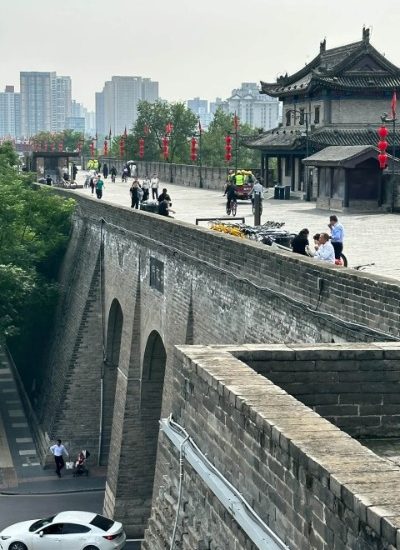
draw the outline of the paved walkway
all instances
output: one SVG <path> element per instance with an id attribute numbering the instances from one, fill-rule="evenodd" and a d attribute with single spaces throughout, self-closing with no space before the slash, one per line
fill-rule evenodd
<path id="1" fill-rule="evenodd" d="M 90 467 L 90 477 L 72 478 L 72 470 L 63 470 L 62 479 L 57 479 L 54 467 L 43 469 L 38 459 L 32 435 L 18 391 L 18 387 L 13 375 L 13 371 L 7 355 L 4 349 L 0 347 L 0 493 L 25 494 L 37 494 L 62 493 L 93 490 L 104 490 L 105 482 L 105 468 Z M 74 453 L 72 460 L 76 457 Z"/>
<path id="2" fill-rule="evenodd" d="M 400 215 L 383 213 L 371 214 L 354 214 L 344 213 L 339 216 L 345 227 L 346 235 L 344 252 L 348 258 L 350 267 L 373 263 L 376 265 L 366 267 L 365 271 L 400 280 Z M 280 201 L 272 199 L 272 190 L 268 190 L 264 204 L 263 222 L 270 220 L 285 222 L 285 228 L 292 232 L 297 232 L 306 226 L 312 235 L 317 232 L 326 231 L 330 212 L 316 209 L 315 204 L 296 199 L 288 201 Z M 219 191 L 199 189 L 168 184 L 160 184 L 161 188 L 165 186 L 171 196 L 176 219 L 194 223 L 196 218 L 225 216 L 225 199 Z M 129 188 L 132 180 L 125 184 L 118 179 L 114 184 L 109 178 L 105 183 L 104 195 L 102 200 L 118 205 L 130 206 Z M 250 202 L 239 202 L 237 216 L 246 216 L 246 223 L 253 224 Z M 75 192 L 87 195 L 91 194 L 90 189 L 80 189 Z M 79 177 L 78 182 L 83 183 L 83 172 Z"/>

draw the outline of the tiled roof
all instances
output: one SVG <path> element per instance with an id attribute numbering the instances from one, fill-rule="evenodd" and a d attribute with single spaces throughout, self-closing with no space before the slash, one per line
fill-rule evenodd
<path id="1" fill-rule="evenodd" d="M 319 150 L 329 146 L 359 146 L 369 145 L 376 146 L 379 140 L 377 132 L 377 128 L 369 127 L 351 127 L 329 126 L 314 130 L 309 133 L 309 144 L 311 148 Z M 305 145 L 305 136 L 295 132 L 286 131 L 282 128 L 278 128 L 267 132 L 251 142 L 246 143 L 247 147 L 278 153 L 283 149 L 288 149 L 304 151 Z M 400 132 L 396 134 L 396 147 L 400 147 Z M 391 142 L 389 135 L 389 150 L 390 152 Z"/>
<path id="2" fill-rule="evenodd" d="M 296 149 L 303 143 L 304 138 L 299 133 L 291 131 L 287 131 L 281 128 L 279 128 L 266 132 L 254 140 L 250 141 L 245 144 L 247 147 L 259 149 L 267 148 Z"/>
<path id="3" fill-rule="evenodd" d="M 313 162 L 324 163 L 336 163 L 356 158 L 361 155 L 368 152 L 372 152 L 377 155 L 379 151 L 377 148 L 369 145 L 361 145 L 357 146 L 330 146 L 304 159 L 303 163 L 312 165 Z"/>
<path id="4" fill-rule="evenodd" d="M 361 88 L 366 89 L 377 89 L 375 88 L 392 90 L 400 87 L 400 74 L 398 75 L 372 76 L 345 76 L 315 76 L 314 79 L 319 81 L 329 87 L 339 89 L 347 89 L 352 88 L 357 89 Z"/>

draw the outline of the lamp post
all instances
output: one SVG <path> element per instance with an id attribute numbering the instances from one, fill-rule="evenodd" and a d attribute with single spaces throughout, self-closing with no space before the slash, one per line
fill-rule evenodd
<path id="1" fill-rule="evenodd" d="M 295 109 L 291 109 L 287 112 L 292 113 L 294 116 L 298 116 L 300 125 L 303 125 L 305 122 L 305 137 L 306 155 L 306 159 L 309 155 L 309 132 L 311 112 L 307 112 L 303 110 L 301 111 Z M 311 184 L 309 174 L 308 166 L 305 166 L 305 172 L 306 182 L 305 189 L 306 193 L 305 198 L 306 201 L 311 201 Z"/>

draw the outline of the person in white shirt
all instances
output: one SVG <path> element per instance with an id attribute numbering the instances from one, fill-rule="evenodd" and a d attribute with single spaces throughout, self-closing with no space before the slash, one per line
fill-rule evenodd
<path id="1" fill-rule="evenodd" d="M 326 233 L 321 233 L 319 239 L 319 246 L 317 250 L 314 255 L 315 259 L 327 262 L 334 264 L 335 262 L 335 252 L 333 247 L 330 241 L 330 236 Z"/>
<path id="2" fill-rule="evenodd" d="M 56 466 L 56 472 L 59 478 L 61 477 L 61 470 L 64 466 L 64 460 L 63 456 L 64 454 L 68 457 L 69 455 L 61 440 L 59 439 L 56 444 L 50 447 L 50 450 L 54 457 Z"/>
<path id="3" fill-rule="evenodd" d="M 147 201 L 149 197 L 149 192 L 151 181 L 147 174 L 142 182 L 143 197 L 142 201 Z"/>
<path id="4" fill-rule="evenodd" d="M 158 199 L 158 198 L 159 179 L 156 174 L 153 174 L 152 178 L 151 179 L 152 198 L 153 199 Z"/>

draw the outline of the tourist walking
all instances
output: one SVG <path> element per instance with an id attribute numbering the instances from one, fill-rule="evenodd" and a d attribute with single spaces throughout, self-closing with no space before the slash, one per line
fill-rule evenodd
<path id="1" fill-rule="evenodd" d="M 159 180 L 159 179 L 156 174 L 153 174 L 151 181 L 152 199 L 158 199 Z"/>
<path id="2" fill-rule="evenodd" d="M 128 166 L 124 166 L 122 173 L 122 180 L 123 182 L 127 182 L 129 174 L 129 171 Z"/>
<path id="3" fill-rule="evenodd" d="M 91 193 L 94 194 L 95 187 L 96 187 L 97 178 L 94 173 L 93 175 L 91 175 L 89 184 L 91 189 Z"/>
<path id="4" fill-rule="evenodd" d="M 104 181 L 102 180 L 100 176 L 99 176 L 96 183 L 96 195 L 98 199 L 101 199 L 103 194 L 104 185 Z"/>
<path id="5" fill-rule="evenodd" d="M 140 200 L 141 192 L 140 186 L 138 181 L 134 180 L 132 184 L 130 189 L 131 199 L 131 208 L 135 208 L 138 209 Z"/>
<path id="6" fill-rule="evenodd" d="M 68 457 L 69 455 L 65 447 L 60 439 L 58 439 L 56 444 L 50 447 L 50 450 L 54 457 L 56 466 L 56 472 L 59 478 L 61 477 L 61 471 L 65 464 L 64 463 L 64 459 L 63 457 L 64 455 Z"/>
<path id="7" fill-rule="evenodd" d="M 115 182 L 115 179 L 117 175 L 117 170 L 115 166 L 113 165 L 110 170 L 110 174 L 111 176 L 112 182 Z"/>
<path id="8" fill-rule="evenodd" d="M 338 219 L 336 215 L 330 215 L 330 222 L 328 226 L 331 232 L 331 242 L 335 252 L 335 258 L 340 259 L 343 251 L 344 229 L 343 224 L 339 223 Z"/>
<path id="9" fill-rule="evenodd" d="M 108 165 L 105 163 L 103 166 L 103 175 L 104 179 L 107 179 L 108 177 L 109 172 L 108 167 Z"/>
<path id="10" fill-rule="evenodd" d="M 146 175 L 142 183 L 143 197 L 142 201 L 147 201 L 149 197 L 149 193 L 151 182 L 150 178 Z"/>

